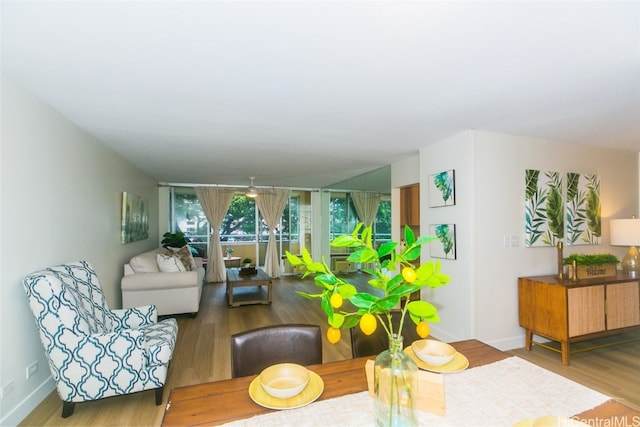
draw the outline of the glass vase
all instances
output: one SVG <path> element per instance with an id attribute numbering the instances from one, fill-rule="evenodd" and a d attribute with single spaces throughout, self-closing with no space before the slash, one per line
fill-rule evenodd
<path id="1" fill-rule="evenodd" d="M 418 370 L 416 363 L 403 352 L 403 337 L 395 335 L 389 338 L 389 350 L 385 350 L 376 357 L 374 368 L 375 417 L 377 426 L 417 426 Z"/>

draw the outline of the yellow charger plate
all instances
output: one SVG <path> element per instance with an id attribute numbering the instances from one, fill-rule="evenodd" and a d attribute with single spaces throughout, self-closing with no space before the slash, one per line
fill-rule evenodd
<path id="1" fill-rule="evenodd" d="M 418 368 L 438 373 L 452 373 L 465 370 L 469 365 L 468 359 L 460 353 L 457 350 L 452 360 L 444 365 L 436 366 L 431 365 L 425 362 L 416 355 L 410 345 L 404 349 L 404 352 L 416 362 Z"/>
<path id="2" fill-rule="evenodd" d="M 302 392 L 290 398 L 284 399 L 277 398 L 270 395 L 263 389 L 260 383 L 260 377 L 258 376 L 252 381 L 249 387 L 249 394 L 252 400 L 259 405 L 270 409 L 274 409 L 278 410 L 298 408 L 307 405 L 311 403 L 320 397 L 324 389 L 324 383 L 321 377 L 313 371 L 309 371 L 310 376 L 308 384 Z"/>

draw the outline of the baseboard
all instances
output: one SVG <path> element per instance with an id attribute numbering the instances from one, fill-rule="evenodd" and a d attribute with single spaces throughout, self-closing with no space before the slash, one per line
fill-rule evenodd
<path id="1" fill-rule="evenodd" d="M 50 376 L 31 393 L 14 408 L 0 420 L 0 426 L 15 426 L 19 424 L 55 389 L 55 384 L 51 376 Z"/>
<path id="2" fill-rule="evenodd" d="M 475 338 L 481 341 L 500 350 L 505 351 L 524 347 L 524 335 L 496 340 L 485 340 L 481 338 Z M 452 335 L 441 329 L 432 325 L 431 330 L 431 336 L 439 340 L 446 342 L 452 342 L 470 339 L 466 337 L 464 338 Z"/>

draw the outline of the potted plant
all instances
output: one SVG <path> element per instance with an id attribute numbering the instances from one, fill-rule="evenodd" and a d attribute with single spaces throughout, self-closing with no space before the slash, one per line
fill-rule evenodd
<path id="1" fill-rule="evenodd" d="M 373 248 L 371 227 L 364 227 L 361 222 L 350 235 L 339 236 L 331 242 L 331 246 L 346 248 L 350 251 L 347 261 L 372 266 L 362 270 L 372 277 L 368 282 L 372 292 L 360 291 L 345 279 L 335 275 L 324 259 L 315 262 L 305 247 L 300 257 L 286 252 L 287 259 L 293 267 L 302 267 L 305 272 L 303 277 L 312 276 L 319 292 L 313 293 L 296 292 L 302 297 L 319 300 L 321 307 L 326 314 L 328 323 L 327 338 L 330 343 L 337 343 L 341 338 L 341 328 L 359 327 L 365 335 L 371 335 L 380 323 L 389 339 L 389 349 L 379 354 L 374 363 L 373 375 L 375 395 L 375 412 L 378 425 L 416 425 L 414 409 L 416 402 L 417 367 L 414 361 L 403 352 L 403 340 L 400 334 L 405 320 L 409 319 L 415 324 L 418 335 L 424 338 L 429 334 L 428 322 L 439 321 L 436 307 L 426 301 L 416 300 L 401 304 L 402 299 L 408 300 L 410 295 L 424 287 L 437 288 L 450 281 L 450 277 L 440 272 L 440 262 L 425 262 L 419 265 L 422 246 L 439 238 L 432 236 L 416 237 L 409 227 L 404 228 L 404 246 L 392 241 L 384 243 L 377 248 Z M 391 311 L 400 304 L 400 323 L 396 330 L 393 325 Z"/>
<path id="2" fill-rule="evenodd" d="M 250 258 L 245 258 L 242 260 L 244 267 L 250 267 L 251 265 L 252 259 Z"/>
<path id="3" fill-rule="evenodd" d="M 604 277 L 616 275 L 616 266 L 619 262 L 618 258 L 615 255 L 608 253 L 602 254 L 571 254 L 570 256 L 563 259 L 563 264 L 571 267 L 568 268 L 575 268 L 575 277 L 578 279 Z M 569 277 L 573 277 L 573 275 L 569 273 Z"/>
<path id="4" fill-rule="evenodd" d="M 184 246 L 188 243 L 183 232 L 178 232 L 174 233 L 168 232 L 163 234 L 163 239 L 161 243 L 163 247 L 168 248 L 166 247 L 180 248 Z"/>
<path id="5" fill-rule="evenodd" d="M 231 258 L 231 255 L 234 251 L 235 250 L 231 247 L 227 247 L 225 250 L 226 255 L 227 253 L 227 258 Z"/>

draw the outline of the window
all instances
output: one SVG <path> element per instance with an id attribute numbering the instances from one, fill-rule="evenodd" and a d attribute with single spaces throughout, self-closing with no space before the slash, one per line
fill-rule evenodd
<path id="1" fill-rule="evenodd" d="M 356 211 L 350 196 L 348 193 L 341 193 L 333 192 L 330 197 L 330 240 L 332 240 L 340 235 L 351 233 L 359 221 Z M 378 243 L 391 240 L 391 203 L 389 195 L 383 195 L 381 199 L 373 226 L 373 234 L 374 240 Z"/>
<path id="2" fill-rule="evenodd" d="M 234 196 L 220 228 L 220 240 L 224 250 L 229 247 L 233 248 L 233 256 L 246 257 L 253 259 L 257 257 L 260 264 L 264 257 L 269 234 L 267 226 L 258 210 L 254 199 L 239 193 Z M 172 187 L 170 193 L 170 232 L 180 231 L 184 233 L 191 246 L 195 248 L 200 256 L 207 258 L 208 244 L 211 234 L 211 229 L 193 188 L 189 187 Z M 309 200 L 308 192 L 299 192 L 293 191 L 285 208 L 276 233 L 282 252 L 289 250 L 295 253 L 299 253 L 300 243 L 301 197 Z"/>

